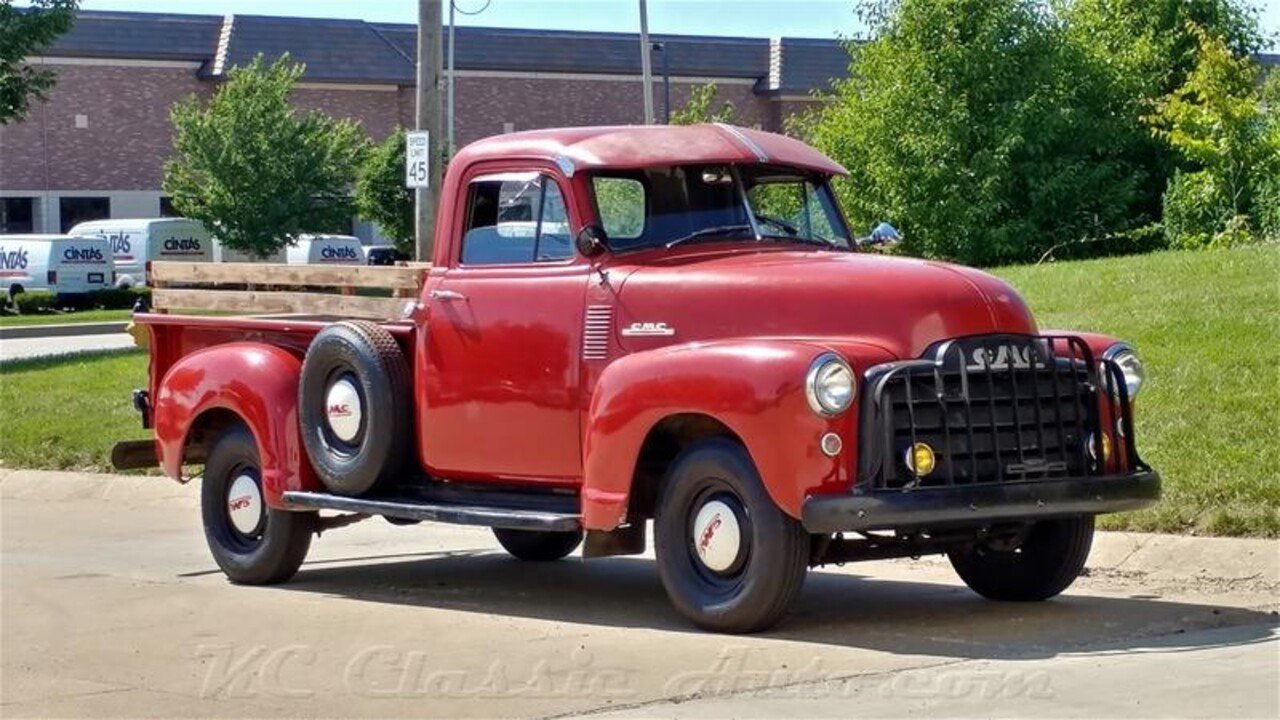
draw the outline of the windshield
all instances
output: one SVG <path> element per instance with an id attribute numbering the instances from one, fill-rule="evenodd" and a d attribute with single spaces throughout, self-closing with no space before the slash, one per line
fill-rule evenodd
<path id="1" fill-rule="evenodd" d="M 719 166 L 654 167 L 634 172 L 601 174 L 591 177 L 598 211 L 612 250 L 621 252 L 699 242 L 742 240 L 804 244 L 841 249 L 851 248 L 849 236 L 824 177 L 789 169 L 764 166 Z"/>

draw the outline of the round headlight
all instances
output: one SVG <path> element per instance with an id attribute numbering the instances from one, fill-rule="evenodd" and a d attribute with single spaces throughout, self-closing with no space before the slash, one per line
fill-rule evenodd
<path id="1" fill-rule="evenodd" d="M 1114 362 L 1118 365 L 1124 377 L 1128 395 L 1131 400 L 1136 397 L 1145 379 L 1145 370 L 1141 360 L 1134 349 L 1125 343 L 1117 343 L 1106 350 L 1103 354 L 1103 360 Z"/>
<path id="2" fill-rule="evenodd" d="M 824 353 L 811 364 L 806 381 L 806 392 L 809 404 L 814 412 L 827 417 L 838 415 L 848 409 L 854 400 L 856 389 L 853 371 L 841 357 L 833 353 Z"/>

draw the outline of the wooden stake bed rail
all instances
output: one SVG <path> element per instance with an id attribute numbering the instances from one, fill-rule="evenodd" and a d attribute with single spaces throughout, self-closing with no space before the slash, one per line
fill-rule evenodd
<path id="1" fill-rule="evenodd" d="M 228 312 L 244 314 L 264 313 L 322 315 L 376 319 L 400 318 L 408 301 L 419 296 L 429 265 L 389 266 L 313 266 L 280 264 L 155 262 L 151 264 L 152 309 L 161 313 L 177 310 Z M 389 291 L 389 296 L 355 295 L 355 288 Z"/>

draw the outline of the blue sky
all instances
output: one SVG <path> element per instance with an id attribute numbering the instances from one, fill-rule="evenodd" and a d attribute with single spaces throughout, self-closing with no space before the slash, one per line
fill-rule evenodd
<path id="1" fill-rule="evenodd" d="M 849 0 L 648 0 L 651 32 L 718 35 L 830 37 L 853 34 L 859 29 Z M 635 31 L 638 26 L 637 0 L 455 0 L 460 13 L 484 10 L 475 16 L 459 15 L 459 25 L 612 31 Z M 417 3 L 413 0 L 186 0 L 180 4 L 171 0 L 83 0 L 82 7 L 87 9 L 224 14 L 260 14 L 347 18 L 394 22 L 414 22 Z M 1254 0 L 1261 9 L 1264 28 L 1272 33 L 1280 32 L 1280 0 Z"/>

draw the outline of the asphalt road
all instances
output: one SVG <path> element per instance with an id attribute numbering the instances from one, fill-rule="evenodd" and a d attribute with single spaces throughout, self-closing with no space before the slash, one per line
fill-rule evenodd
<path id="1" fill-rule="evenodd" d="M 1091 575 L 1057 601 L 1028 605 L 989 603 L 963 589 L 945 564 L 927 559 L 854 565 L 812 573 L 796 612 L 771 633 L 747 637 L 716 636 L 693 630 L 668 607 L 650 558 L 525 564 L 506 557 L 485 530 L 429 525 L 399 528 L 375 519 L 318 538 L 307 563 L 292 583 L 272 588 L 233 587 L 217 572 L 204 546 L 194 488 L 159 480 L 0 472 L 0 714 L 4 716 L 556 716 L 584 714 L 710 717 L 826 716 L 1273 717 L 1280 715 L 1280 641 L 1276 629 L 1278 544 L 1102 538 Z M 1170 575 L 1168 554 L 1184 558 Z"/>

